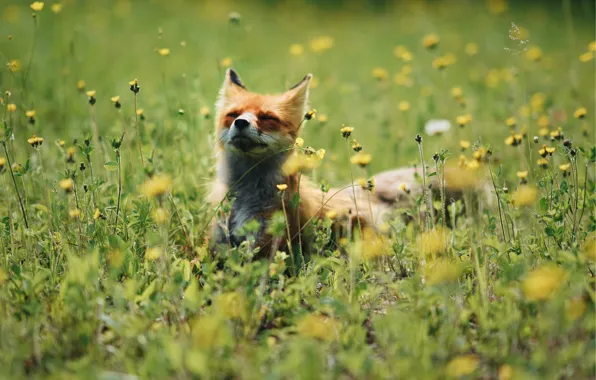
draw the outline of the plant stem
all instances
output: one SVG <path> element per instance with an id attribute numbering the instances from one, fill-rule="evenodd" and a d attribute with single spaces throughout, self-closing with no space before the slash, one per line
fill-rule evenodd
<path id="1" fill-rule="evenodd" d="M 6 145 L 5 141 L 2 141 L 2 143 L 10 172 L 19 203 L 23 217 L 25 225 L 28 230 L 29 226 L 25 209 L 23 205 L 23 202 L 19 191 L 18 188 L 12 167 L 12 166 Z"/>

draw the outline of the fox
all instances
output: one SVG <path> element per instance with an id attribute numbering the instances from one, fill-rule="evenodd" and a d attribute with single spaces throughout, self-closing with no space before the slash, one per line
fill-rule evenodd
<path id="1" fill-rule="evenodd" d="M 249 221 L 258 221 L 259 229 L 254 236 L 256 247 L 260 247 L 259 256 L 268 258 L 278 250 L 287 250 L 298 245 L 306 252 L 310 240 L 304 234 L 306 225 L 316 218 L 333 217 L 335 222 L 345 225 L 347 229 L 365 226 L 372 228 L 380 225 L 394 210 L 411 205 L 416 197 L 423 192 L 423 185 L 415 177 L 423 174 L 421 168 L 401 168 L 385 171 L 374 176 L 375 190 L 373 194 L 358 183 L 338 189 L 332 188 L 326 192 L 316 186 L 304 175 L 283 171 L 284 164 L 295 153 L 296 142 L 308 111 L 309 89 L 312 74 L 307 75 L 298 83 L 282 93 L 266 94 L 249 91 L 235 70 L 229 68 L 226 72 L 215 106 L 215 178 L 212 183 L 209 200 L 216 211 L 227 202 L 229 213 L 218 212 L 214 219 L 208 240 L 211 248 L 223 244 L 233 247 L 240 245 L 246 238 L 243 228 Z M 286 216 L 286 236 L 282 239 L 274 239 L 267 227 L 273 215 L 281 210 Z M 461 189 L 452 189 L 447 185 L 448 196 L 456 198 Z M 297 206 L 289 207 L 297 193 L 299 201 Z M 429 189 L 438 186 L 435 178 L 429 185 Z"/>

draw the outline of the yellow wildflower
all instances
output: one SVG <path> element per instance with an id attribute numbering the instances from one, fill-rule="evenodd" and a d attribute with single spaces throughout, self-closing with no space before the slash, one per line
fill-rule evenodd
<path id="1" fill-rule="evenodd" d="M 351 157 L 350 159 L 350 163 L 358 165 L 362 167 L 366 167 L 371 161 L 372 159 L 372 155 L 368 153 L 358 152 L 358 153 Z"/>
<path id="2" fill-rule="evenodd" d="M 593 58 L 594 60 L 594 52 L 592 51 L 588 51 L 588 52 L 581 54 L 579 57 L 580 62 L 585 63 L 591 61 Z"/>
<path id="3" fill-rule="evenodd" d="M 432 67 L 436 69 L 441 70 L 447 67 L 448 66 L 448 62 L 447 61 L 444 57 L 440 56 L 439 57 L 435 57 L 432 62 Z"/>
<path id="4" fill-rule="evenodd" d="M 466 126 L 468 124 L 472 121 L 472 117 L 470 114 L 466 114 L 464 115 L 460 115 L 456 117 L 456 121 L 459 126 L 462 127 Z"/>
<path id="5" fill-rule="evenodd" d="M 34 11 L 41 11 L 44 7 L 44 2 L 37 1 L 30 4 L 30 8 Z"/>
<path id="6" fill-rule="evenodd" d="M 295 146 L 300 147 L 302 147 L 304 144 L 304 139 L 300 137 L 297 137 L 295 141 Z"/>
<path id="7" fill-rule="evenodd" d="M 383 81 L 387 79 L 388 77 L 388 73 L 386 69 L 381 67 L 375 67 L 374 69 L 373 67 L 372 74 L 373 78 Z"/>
<path id="8" fill-rule="evenodd" d="M 559 167 L 559 168 L 561 171 L 565 172 L 570 169 L 571 164 L 569 163 L 565 164 L 561 164 Z"/>
<path id="9" fill-rule="evenodd" d="M 15 104 L 11 103 L 9 104 L 7 104 L 7 108 L 8 112 L 15 112 L 17 108 L 17 106 Z"/>
<path id="10" fill-rule="evenodd" d="M 69 212 L 69 216 L 73 219 L 79 219 L 81 216 L 81 211 L 77 208 L 73 209 L 72 208 Z"/>
<path id="11" fill-rule="evenodd" d="M 170 49 L 168 48 L 161 48 L 157 50 L 157 51 L 159 55 L 165 57 L 170 55 Z"/>
<path id="12" fill-rule="evenodd" d="M 220 66 L 224 68 L 229 68 L 232 64 L 232 59 L 228 57 L 224 57 L 220 62 Z"/>
<path id="13" fill-rule="evenodd" d="M 288 185 L 286 184 L 277 184 L 276 186 L 279 191 L 285 191 L 288 187 Z"/>
<path id="14" fill-rule="evenodd" d="M 300 44 L 292 44 L 290 47 L 290 54 L 294 56 L 299 56 L 303 54 L 304 52 L 304 46 Z"/>
<path id="15" fill-rule="evenodd" d="M 460 140 L 459 145 L 460 143 L 460 148 L 463 150 L 468 149 L 470 146 L 471 145 L 469 141 L 465 140 Z"/>
<path id="16" fill-rule="evenodd" d="M 423 38 L 423 39 L 422 43 L 425 48 L 430 49 L 434 49 L 438 44 L 440 40 L 437 34 L 432 33 L 427 35 Z"/>
<path id="17" fill-rule="evenodd" d="M 325 124 L 328 120 L 328 115 L 324 114 L 320 114 L 318 117 L 318 121 L 323 124 L 324 122 Z"/>
<path id="18" fill-rule="evenodd" d="M 149 179 L 142 185 L 141 190 L 144 195 L 150 198 L 154 197 L 158 197 L 163 195 L 170 191 L 172 181 L 169 176 L 160 174 L 153 177 Z"/>
<path id="19" fill-rule="evenodd" d="M 318 149 L 316 152 L 316 156 L 320 159 L 318 160 L 323 160 L 325 156 L 326 152 L 325 149 Z"/>
<path id="20" fill-rule="evenodd" d="M 146 250 L 145 255 L 145 260 L 150 261 L 154 261 L 160 258 L 163 252 L 163 250 L 159 247 L 151 247 Z"/>
<path id="21" fill-rule="evenodd" d="M 42 145 L 43 141 L 43 138 L 34 135 L 26 141 L 34 148 L 36 148 Z"/>
<path id="22" fill-rule="evenodd" d="M 514 117 L 510 117 L 506 119 L 506 124 L 507 126 L 512 128 L 516 126 L 517 122 L 517 121 Z"/>
<path id="23" fill-rule="evenodd" d="M 74 189 L 74 182 L 71 178 L 67 178 L 59 181 L 59 185 L 65 192 L 69 193 L 73 191 Z"/>
<path id="24" fill-rule="evenodd" d="M 86 84 L 86 82 L 85 81 L 81 79 L 82 80 L 78 80 L 76 86 L 79 91 L 84 91 Z"/>
<path id="25" fill-rule="evenodd" d="M 102 218 L 102 214 L 99 208 L 96 208 L 94 212 L 93 219 L 96 220 L 100 220 L 98 219 Z"/>
<path id="26" fill-rule="evenodd" d="M 538 47 L 534 46 L 527 49 L 526 54 L 526 58 L 531 61 L 535 61 L 533 62 L 539 61 L 542 57 L 542 50 Z"/>
<path id="27" fill-rule="evenodd" d="M 525 171 L 519 171 L 516 173 L 517 177 L 523 180 L 525 180 L 526 179 L 528 175 L 528 171 L 527 170 Z"/>
<path id="28" fill-rule="evenodd" d="M 343 137 L 347 139 L 350 136 L 354 129 L 353 127 L 349 127 L 342 125 L 342 129 L 341 127 L 340 131 L 341 132 Z"/>
<path id="29" fill-rule="evenodd" d="M 169 216 L 167 211 L 164 207 L 161 207 L 157 208 L 153 211 L 152 216 L 153 220 L 158 224 L 162 224 L 166 222 L 167 221 Z"/>
<path id="30" fill-rule="evenodd" d="M 525 185 L 521 185 L 516 191 L 513 195 L 512 204 L 516 207 L 521 207 L 533 205 L 537 197 L 537 190 L 533 187 Z"/>
<path id="31" fill-rule="evenodd" d="M 566 273 L 564 269 L 553 264 L 547 264 L 529 273 L 523 281 L 522 286 L 525 297 L 531 301 L 537 301 L 549 299 L 562 285 L 566 279 Z"/>
<path id="32" fill-rule="evenodd" d="M 89 98 L 94 98 L 96 94 L 96 91 L 94 90 L 89 90 L 91 91 L 87 91 L 86 94 Z"/>
<path id="33" fill-rule="evenodd" d="M 463 92 L 461 88 L 459 87 L 454 87 L 451 89 L 451 93 L 454 98 L 457 99 L 461 98 L 463 96 Z"/>
<path id="34" fill-rule="evenodd" d="M 401 101 L 398 106 L 399 110 L 403 112 L 408 111 L 410 108 L 410 103 L 407 101 Z"/>
<path id="35" fill-rule="evenodd" d="M 62 11 L 63 5 L 60 3 L 55 3 L 51 5 L 51 10 L 56 14 L 60 13 Z"/>
<path id="36" fill-rule="evenodd" d="M 578 119 L 582 119 L 586 116 L 587 112 L 586 108 L 584 107 L 579 107 L 574 113 L 574 117 Z"/>
<path id="37" fill-rule="evenodd" d="M 210 107 L 206 106 L 202 106 L 199 111 L 200 114 L 205 118 L 209 118 L 209 117 L 211 113 Z"/>
<path id="38" fill-rule="evenodd" d="M 537 160 L 537 165 L 545 169 L 547 168 L 548 164 L 548 160 L 545 158 L 539 158 L 541 159 Z"/>
<path id="39" fill-rule="evenodd" d="M 470 42 L 472 43 L 467 43 L 465 46 L 465 51 L 467 55 L 472 56 L 476 55 L 477 54 L 479 49 L 478 48 L 478 44 Z"/>
<path id="40" fill-rule="evenodd" d="M 448 364 L 446 368 L 446 372 L 449 377 L 458 378 L 468 375 L 472 374 L 478 368 L 479 364 L 479 359 L 475 355 L 469 354 L 471 355 L 462 355 L 455 358 L 451 360 Z"/>
<path id="41" fill-rule="evenodd" d="M 334 41 L 332 37 L 326 36 L 319 36 L 321 37 L 316 37 L 311 40 L 310 43 L 310 47 L 313 52 L 317 53 L 321 53 L 333 47 L 334 43 Z"/>
<path id="42" fill-rule="evenodd" d="M 21 61 L 14 59 L 16 60 L 10 60 L 7 65 L 10 72 L 15 72 L 19 71 L 21 67 L 20 62 Z"/>

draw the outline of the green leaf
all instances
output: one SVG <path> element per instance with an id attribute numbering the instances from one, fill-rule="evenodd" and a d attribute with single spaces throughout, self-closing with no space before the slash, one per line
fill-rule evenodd
<path id="1" fill-rule="evenodd" d="M 118 169 L 118 165 L 117 162 L 113 161 L 109 161 L 104 164 L 104 167 L 109 171 L 114 171 Z"/>

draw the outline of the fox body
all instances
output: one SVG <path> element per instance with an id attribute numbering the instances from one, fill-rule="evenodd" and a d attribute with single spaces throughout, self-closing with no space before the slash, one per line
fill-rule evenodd
<path id="1" fill-rule="evenodd" d="M 282 166 L 294 151 L 294 145 L 307 110 L 309 82 L 312 76 L 308 75 L 298 84 L 285 92 L 271 95 L 260 94 L 248 91 L 234 70 L 228 69 L 216 105 L 216 176 L 209 199 L 216 208 L 223 202 L 230 201 L 228 214 L 219 213 L 213 224 L 211 243 L 235 246 L 245 240 L 242 227 L 249 221 L 256 220 L 260 226 L 256 236 L 256 245 L 261 247 L 261 256 L 266 257 L 274 245 L 276 249 L 286 249 L 286 242 L 306 244 L 308 239 L 299 239 L 304 227 L 312 218 L 327 216 L 331 212 L 338 220 L 353 226 L 355 221 L 361 224 L 376 225 L 393 209 L 410 204 L 423 187 L 415 179 L 416 170 L 411 168 L 397 169 L 381 173 L 375 176 L 376 187 L 374 195 L 357 185 L 338 190 L 333 188 L 326 194 L 312 185 L 304 176 L 283 173 Z M 275 242 L 267 232 L 267 226 L 272 214 L 285 208 L 289 236 Z M 300 200 L 298 207 L 287 207 L 298 191 Z M 288 185 L 281 195 L 277 184 Z M 406 189 L 400 189 L 400 184 L 406 184 Z"/>

